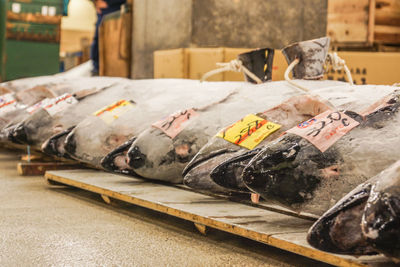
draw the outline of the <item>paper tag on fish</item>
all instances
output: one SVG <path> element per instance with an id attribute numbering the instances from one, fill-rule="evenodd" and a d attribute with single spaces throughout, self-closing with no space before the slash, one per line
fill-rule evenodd
<path id="1" fill-rule="evenodd" d="M 93 114 L 103 120 L 105 123 L 110 124 L 115 120 L 117 119 L 123 114 L 135 107 L 135 106 L 132 102 L 125 100 L 120 100 L 116 102 L 101 109 L 97 111 Z"/>
<path id="2" fill-rule="evenodd" d="M 198 115 L 193 109 L 189 109 L 187 110 L 178 112 L 171 115 L 153 124 L 152 126 L 161 130 L 167 135 L 173 139 L 174 138 L 189 124 L 192 118 L 198 116 Z"/>
<path id="3" fill-rule="evenodd" d="M 311 119 L 300 124 L 287 131 L 288 133 L 292 133 L 300 136 L 306 139 L 310 142 L 322 152 L 324 152 L 338 140 L 352 129 L 360 124 L 358 122 L 347 115 L 343 112 L 339 111 L 333 111 L 329 110 Z"/>
<path id="4" fill-rule="evenodd" d="M 7 112 L 12 111 L 18 109 L 18 104 L 16 99 L 15 98 L 13 93 L 9 93 L 0 96 L 0 111 L 3 112 Z"/>
<path id="5" fill-rule="evenodd" d="M 79 102 L 76 98 L 69 94 L 64 94 L 60 96 L 51 99 L 42 107 L 51 115 L 49 116 L 54 116 L 55 114 L 64 110 L 77 103 Z"/>
<path id="6" fill-rule="evenodd" d="M 48 105 L 52 103 L 52 99 L 46 98 L 37 103 L 31 106 L 26 109 L 29 114 L 32 114 L 41 108 L 43 108 Z"/>
<path id="7" fill-rule="evenodd" d="M 221 131 L 217 135 L 217 137 L 220 137 L 230 142 L 248 149 L 253 149 L 268 136 L 282 127 L 280 125 L 269 121 L 253 114 L 249 114 L 241 120 Z"/>

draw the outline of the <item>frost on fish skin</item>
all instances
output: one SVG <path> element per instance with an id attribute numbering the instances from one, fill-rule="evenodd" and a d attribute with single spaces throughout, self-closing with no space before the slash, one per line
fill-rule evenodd
<path id="1" fill-rule="evenodd" d="M 72 126 L 66 130 L 54 135 L 48 139 L 42 144 L 41 149 L 43 152 L 49 155 L 59 157 L 64 157 L 70 159 L 71 159 L 68 154 L 67 155 L 64 147 L 65 139 L 66 139 L 68 134 L 72 131 L 75 126 Z"/>
<path id="2" fill-rule="evenodd" d="M 378 175 L 369 182 L 373 184 L 371 191 L 362 219 L 362 230 L 369 243 L 371 243 L 375 249 L 398 262 L 400 261 L 400 161 L 397 162 Z"/>
<path id="3" fill-rule="evenodd" d="M 400 161 L 396 161 L 395 163 L 365 182 L 359 185 L 339 201 L 319 218 L 310 229 L 308 233 L 307 240 L 312 246 L 322 250 L 335 253 L 357 255 L 366 255 L 376 253 L 382 253 L 391 258 L 398 263 L 400 259 Z"/>
<path id="4" fill-rule="evenodd" d="M 278 200 L 280 204 L 285 205 L 295 210 L 317 214 L 321 214 L 331 207 L 342 197 L 353 188 L 375 175 L 396 161 L 399 157 L 400 145 L 397 134 L 400 117 L 398 110 L 400 104 L 398 96 L 399 92 L 397 91 L 392 94 L 387 106 L 381 108 L 363 118 L 355 113 L 346 111 L 348 115 L 359 121 L 360 125 L 342 137 L 333 145 L 323 153 L 306 140 L 289 133 L 281 138 L 282 145 L 274 143 L 266 147 L 265 152 L 260 152 L 246 168 L 243 173 L 244 179 L 252 183 L 247 185 L 265 198 Z M 290 203 L 284 199 L 279 199 L 279 194 L 270 190 L 274 187 L 281 190 L 280 184 L 290 179 L 303 179 L 304 174 L 308 174 L 314 177 L 318 183 L 314 190 L 310 192 L 305 191 L 297 185 L 291 198 L 295 199 L 298 195 L 303 194 L 308 197 L 302 201 Z M 289 149 L 284 144 L 297 137 L 300 149 L 296 156 L 296 159 L 287 166 L 282 165 L 286 160 L 275 160 L 271 166 L 271 156 Z M 267 188 L 250 186 L 252 184 L 265 184 Z"/>
<path id="5" fill-rule="evenodd" d="M 371 187 L 371 184 L 367 183 L 360 185 L 354 189 L 342 199 L 334 206 L 322 215 L 313 225 L 308 231 L 307 240 L 309 244 L 318 249 L 329 252 L 340 254 L 363 255 L 376 254 L 375 249 L 367 242 L 367 238 L 362 234 L 361 225 L 361 220 L 364 208 L 368 199 Z"/>

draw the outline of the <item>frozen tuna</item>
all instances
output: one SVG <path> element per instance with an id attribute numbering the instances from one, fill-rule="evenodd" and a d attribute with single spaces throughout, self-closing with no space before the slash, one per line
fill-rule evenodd
<path id="1" fill-rule="evenodd" d="M 396 91 L 368 109 L 360 114 L 350 111 L 332 111 L 324 113 L 291 129 L 283 136 L 263 148 L 249 163 L 245 168 L 242 175 L 246 186 L 268 200 L 273 200 L 294 210 L 312 213 L 320 215 L 333 205 L 353 188 L 375 175 L 396 161 L 399 156 L 400 143 L 398 142 L 397 129 L 400 117 L 398 110 L 399 104 L 399 92 Z"/>
<path id="2" fill-rule="evenodd" d="M 12 139 L 24 144 L 28 144 L 39 150 L 42 143 L 51 136 L 69 128 L 75 125 L 79 122 L 87 115 L 111 100 L 127 95 L 132 91 L 128 86 L 131 81 L 127 79 L 117 78 L 99 78 L 86 78 L 85 80 L 79 79 L 79 87 L 74 87 L 73 93 L 67 93 L 52 99 L 45 99 L 32 114 L 22 121 L 15 125 L 10 133 Z"/>
<path id="3" fill-rule="evenodd" d="M 165 80 L 140 81 L 141 89 L 146 95 L 141 95 L 142 101 L 138 101 L 129 109 L 121 109 L 121 106 L 112 105 L 103 112 L 91 115 L 77 125 L 73 131 L 67 136 L 66 141 L 65 148 L 69 155 L 78 160 L 97 167 L 101 167 L 101 159 L 122 144 L 140 134 L 140 132 L 150 126 L 152 122 L 172 112 L 178 108 L 184 109 L 189 108 L 198 103 L 205 105 L 220 98 L 224 98 L 236 89 L 236 87 L 240 87 L 242 83 L 220 83 L 213 82 L 201 83 L 191 80 L 163 79 Z M 121 147 L 103 160 L 103 167 L 109 170 L 125 173 L 128 166 L 124 163 L 125 159 L 120 159 L 120 153 Z M 63 150 L 62 141 L 57 141 L 59 147 L 58 151 Z M 110 113 L 119 115 L 115 116 L 110 117 Z M 62 153 L 54 152 L 60 156 Z"/>
<path id="4" fill-rule="evenodd" d="M 128 162 L 135 172 L 144 177 L 154 179 L 177 183 L 182 182 L 182 172 L 184 168 L 203 145 L 222 128 L 236 121 L 249 114 L 270 108 L 286 100 L 292 96 L 302 94 L 301 92 L 290 86 L 285 82 L 269 82 L 259 85 L 248 84 L 224 102 L 219 103 L 203 108 L 198 107 L 186 112 L 173 114 L 165 120 L 155 124 L 143 132 L 138 137 L 133 143 L 128 155 Z M 314 82 L 300 81 L 315 89 L 322 85 L 329 86 L 344 84 L 336 82 Z M 171 128 L 179 130 L 169 134 Z M 191 119 L 185 119 L 189 114 Z"/>
<path id="5" fill-rule="evenodd" d="M 374 177 L 356 187 L 327 212 L 310 228 L 307 239 L 311 245 L 321 250 L 335 253 L 357 255 L 362 255 L 373 254 L 377 252 L 383 253 L 389 257 L 394 258 L 397 263 L 400 259 L 400 161 L 398 161 Z"/>
<path id="6" fill-rule="evenodd" d="M 320 99 L 326 99 L 331 109 L 334 106 L 344 109 L 352 108 L 350 109 L 362 110 L 373 104 L 375 98 L 380 98 L 393 91 L 393 87 L 383 86 L 350 86 L 346 84 L 342 86 L 323 88 L 323 82 L 321 88 L 313 90 L 313 94 L 319 95 L 319 98 L 308 96 L 295 97 L 261 114 L 267 119 L 283 126 L 275 133 L 267 137 L 252 150 L 237 145 L 229 142 L 217 136 L 212 138 L 199 152 L 187 166 L 183 172 L 185 184 L 197 190 L 210 191 L 217 193 L 230 193 L 234 191 L 248 191 L 248 189 L 244 184 L 241 176 L 243 169 L 262 147 L 286 130 L 307 119 L 327 110 L 328 106 L 320 101 Z"/>

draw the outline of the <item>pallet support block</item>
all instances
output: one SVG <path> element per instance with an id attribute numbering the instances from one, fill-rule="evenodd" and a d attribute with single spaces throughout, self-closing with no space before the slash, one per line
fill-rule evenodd
<path id="1" fill-rule="evenodd" d="M 17 171 L 19 175 L 24 176 L 29 176 L 44 175 L 47 170 L 58 170 L 75 169 L 82 168 L 82 166 L 78 164 L 74 163 L 54 162 L 21 162 L 17 164 Z"/>

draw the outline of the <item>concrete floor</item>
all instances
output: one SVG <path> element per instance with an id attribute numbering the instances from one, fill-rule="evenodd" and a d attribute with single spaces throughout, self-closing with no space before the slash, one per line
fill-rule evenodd
<path id="1" fill-rule="evenodd" d="M 142 208 L 130 205 L 111 206 L 104 203 L 98 195 L 66 187 L 49 186 L 42 177 L 22 177 L 17 175 L 16 166 L 20 153 L 2 150 L 0 156 L 0 266 L 299 266 L 322 265 L 311 260 L 271 247 L 215 230 L 210 231 L 207 236 L 200 235 L 195 229 L 192 223 Z"/>

